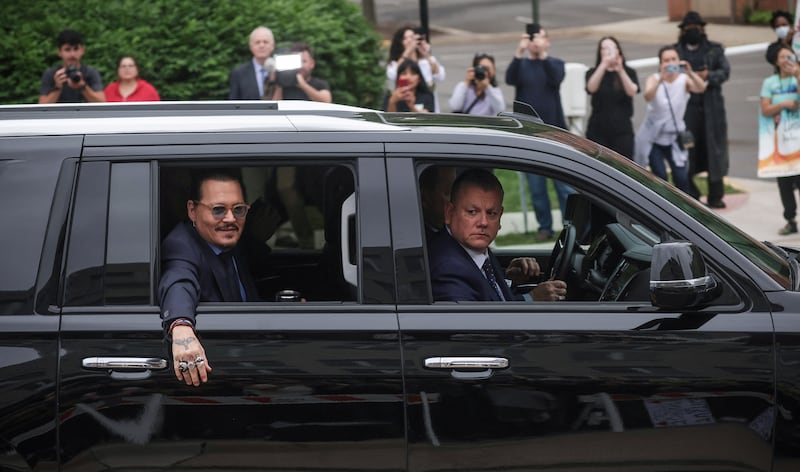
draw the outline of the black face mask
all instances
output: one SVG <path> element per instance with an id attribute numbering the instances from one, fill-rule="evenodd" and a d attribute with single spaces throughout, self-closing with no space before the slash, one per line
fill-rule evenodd
<path id="1" fill-rule="evenodd" d="M 700 30 L 694 28 L 685 31 L 683 35 L 683 39 L 685 43 L 693 46 L 697 45 L 702 41 L 703 35 Z"/>

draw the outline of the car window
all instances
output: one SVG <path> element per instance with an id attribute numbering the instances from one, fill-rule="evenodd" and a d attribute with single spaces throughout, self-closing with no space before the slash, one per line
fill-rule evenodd
<path id="1" fill-rule="evenodd" d="M 311 165 L 287 166 L 244 165 L 226 168 L 229 172 L 241 178 L 246 202 L 250 206 L 239 245 L 245 255 L 248 268 L 256 285 L 259 301 L 281 300 L 287 290 L 297 292 L 295 296 L 310 301 L 353 301 L 357 299 L 358 278 L 356 256 L 358 246 L 355 224 L 355 181 L 352 169 L 343 165 Z M 177 225 L 188 224 L 187 201 L 191 199 L 194 177 L 208 168 L 201 166 L 163 165 L 160 170 L 160 237 L 162 241 Z"/>
<path id="2" fill-rule="evenodd" d="M 543 190 L 550 202 L 543 206 L 532 202 L 531 185 L 541 183 L 532 169 L 488 168 L 503 188 L 503 211 L 498 229 L 493 229 L 491 223 L 474 223 L 464 216 L 467 229 L 452 227 L 453 220 L 459 218 L 459 210 L 451 203 L 444 202 L 452 212 L 444 211 L 444 220 L 439 220 L 439 230 L 429 231 L 436 212 L 431 209 L 431 189 L 437 187 L 426 180 L 433 173 L 444 176 L 440 169 L 452 169 L 451 164 L 418 164 L 419 196 L 433 301 L 497 301 L 493 292 L 484 290 L 481 277 L 507 285 L 510 290 L 501 295 L 502 299 L 524 301 L 517 295 L 536 301 L 536 293 L 529 290 L 551 280 L 566 282 L 567 291 L 559 301 L 649 303 L 650 268 L 654 247 L 660 243 L 681 238 L 671 230 L 652 219 L 642 219 L 625 207 L 611 204 L 601 189 L 589 183 L 573 179 L 578 185 L 563 185 L 560 190 L 552 178 L 545 179 Z M 477 266 L 481 251 L 469 252 L 475 234 L 488 234 L 497 233 L 489 248 L 500 265 L 491 270 Z M 515 258 L 535 258 L 540 274 L 523 278 L 512 276 L 509 270 Z M 723 289 L 717 301 L 722 304 L 736 304 L 738 299 L 724 283 Z M 543 234 L 543 210 L 548 214 L 551 234 Z M 459 167 L 456 172 L 459 176 L 469 168 Z M 445 220 L 452 224 L 448 227 L 442 226 Z M 479 282 L 467 280 L 472 276 Z"/>
<path id="3" fill-rule="evenodd" d="M 151 229 L 151 193 L 149 162 L 126 163 L 90 162 L 81 165 L 73 208 L 67 258 L 64 306 L 87 306 L 151 304 L 151 277 L 153 237 Z"/>

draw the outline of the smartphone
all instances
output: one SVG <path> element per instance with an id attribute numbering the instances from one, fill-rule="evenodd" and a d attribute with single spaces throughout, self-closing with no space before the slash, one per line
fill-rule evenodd
<path id="1" fill-rule="evenodd" d="M 413 32 L 419 36 L 418 43 L 420 43 L 427 39 L 427 33 L 423 28 L 419 27 L 420 28 L 414 28 Z"/>
<path id="2" fill-rule="evenodd" d="M 409 81 L 407 77 L 403 76 L 401 76 L 397 78 L 397 88 L 401 88 L 406 87 L 409 85 Z"/>
<path id="3" fill-rule="evenodd" d="M 526 32 L 528 36 L 532 39 L 535 34 L 539 33 L 541 28 L 539 24 L 537 23 L 530 23 L 526 24 Z"/>

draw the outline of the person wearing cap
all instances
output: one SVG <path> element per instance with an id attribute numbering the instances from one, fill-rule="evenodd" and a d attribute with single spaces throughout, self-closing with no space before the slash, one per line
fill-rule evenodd
<path id="1" fill-rule="evenodd" d="M 692 93 L 684 118 L 687 126 L 694 136 L 695 146 L 689 150 L 689 194 L 696 198 L 700 198 L 700 192 L 692 178 L 695 174 L 707 171 L 708 193 L 706 203 L 709 207 L 717 209 L 725 208 L 724 198 L 724 177 L 728 174 L 729 164 L 726 111 L 721 85 L 730 78 L 730 67 L 721 44 L 708 39 L 704 29 L 706 23 L 697 11 L 689 11 L 678 26 L 680 28 L 679 41 L 674 45 L 679 53 L 680 59 L 688 62 L 692 68 L 707 84 L 705 93 Z"/>

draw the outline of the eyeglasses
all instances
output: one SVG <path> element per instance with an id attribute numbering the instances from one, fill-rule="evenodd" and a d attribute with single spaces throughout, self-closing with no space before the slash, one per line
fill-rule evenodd
<path id="1" fill-rule="evenodd" d="M 221 204 L 211 205 L 205 203 L 194 199 L 195 204 L 200 204 L 208 208 L 211 212 L 212 217 L 218 220 L 222 219 L 227 215 L 228 211 L 231 211 L 236 219 L 243 219 L 248 213 L 250 206 L 243 203 L 229 207 Z"/>

